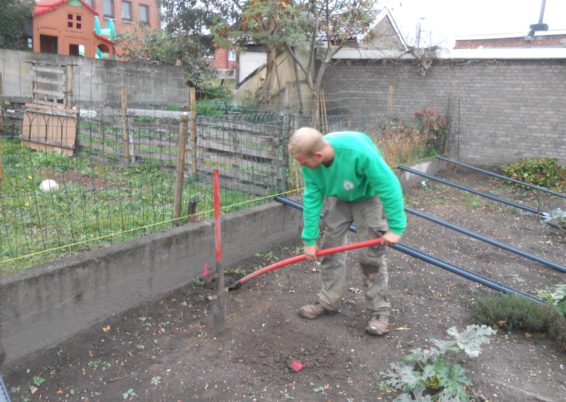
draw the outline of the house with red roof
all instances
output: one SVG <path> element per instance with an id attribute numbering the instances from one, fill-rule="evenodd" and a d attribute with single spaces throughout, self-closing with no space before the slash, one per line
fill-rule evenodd
<path id="1" fill-rule="evenodd" d="M 75 56 L 83 56 L 93 58 L 102 55 L 106 58 L 114 58 L 116 44 L 109 35 L 105 35 L 100 28 L 95 27 L 95 19 L 99 13 L 84 0 L 46 0 L 36 4 L 33 16 L 33 52 L 39 52 Z"/>

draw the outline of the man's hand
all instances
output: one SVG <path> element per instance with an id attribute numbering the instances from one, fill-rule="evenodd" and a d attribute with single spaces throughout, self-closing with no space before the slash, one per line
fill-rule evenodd
<path id="1" fill-rule="evenodd" d="M 318 250 L 318 246 L 316 245 L 309 246 L 305 245 L 304 248 L 304 254 L 307 260 L 310 261 L 315 261 L 316 259 L 316 253 Z"/>
<path id="2" fill-rule="evenodd" d="M 382 236 L 384 240 L 384 245 L 389 246 L 397 243 L 401 240 L 401 236 L 398 235 L 390 231 L 388 231 Z"/>

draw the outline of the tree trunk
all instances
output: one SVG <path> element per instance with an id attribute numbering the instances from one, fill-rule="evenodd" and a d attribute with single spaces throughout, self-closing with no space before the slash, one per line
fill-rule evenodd
<path id="1" fill-rule="evenodd" d="M 271 101 L 271 94 L 273 85 L 273 81 L 275 76 L 276 71 L 276 49 L 275 45 L 267 45 L 266 73 L 265 80 L 261 88 L 259 100 L 259 104 L 262 109 L 269 108 Z"/>
<path id="2" fill-rule="evenodd" d="M 327 68 L 329 63 L 325 61 L 320 65 L 312 91 L 312 126 L 320 130 L 321 123 L 320 122 L 321 115 L 320 106 L 320 95 L 321 91 L 322 79 Z"/>

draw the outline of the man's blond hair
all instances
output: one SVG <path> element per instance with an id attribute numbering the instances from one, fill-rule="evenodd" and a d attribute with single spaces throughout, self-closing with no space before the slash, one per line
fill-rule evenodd
<path id="1" fill-rule="evenodd" d="M 295 131 L 289 141 L 288 149 L 290 154 L 294 156 L 298 155 L 311 156 L 316 152 L 322 150 L 326 143 L 321 133 L 316 129 L 308 127 L 302 127 Z"/>

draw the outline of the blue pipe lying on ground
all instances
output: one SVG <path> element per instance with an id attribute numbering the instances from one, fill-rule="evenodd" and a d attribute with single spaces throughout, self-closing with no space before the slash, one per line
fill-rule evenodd
<path id="1" fill-rule="evenodd" d="M 4 383 L 0 375 L 0 402 L 10 402 L 8 391 L 7 391 Z"/>
<path id="2" fill-rule="evenodd" d="M 566 267 L 549 260 L 526 252 L 506 244 L 467 230 L 458 226 L 439 219 L 435 217 L 419 211 L 409 208 L 405 208 L 405 211 L 438 224 L 467 235 L 476 239 L 527 258 L 561 272 L 566 273 Z"/>
<path id="3" fill-rule="evenodd" d="M 501 179 L 509 181 L 522 186 L 534 189 L 548 193 L 558 197 L 566 199 L 566 194 L 561 193 L 550 190 L 544 187 L 539 186 L 528 183 L 515 179 L 502 175 L 483 169 L 461 162 L 452 160 L 442 156 L 437 156 L 435 158 L 446 162 L 452 164 L 482 173 L 491 176 Z"/>
<path id="4" fill-rule="evenodd" d="M 544 212 L 540 212 L 537 208 L 530 207 L 504 198 L 498 197 L 492 194 L 484 192 L 479 191 L 469 187 L 462 185 L 434 176 L 406 167 L 402 166 L 398 166 L 398 169 L 413 174 L 427 178 L 431 180 L 439 182 L 462 190 L 467 191 L 480 196 L 514 207 L 539 215 L 544 216 Z"/>
<path id="5" fill-rule="evenodd" d="M 392 246 L 391 247 L 398 251 L 402 252 L 446 270 L 485 286 L 492 289 L 505 293 L 512 293 L 540 304 L 544 304 L 546 303 L 533 295 L 513 288 L 484 277 L 452 264 L 446 262 L 437 258 L 398 243 Z M 300 203 L 282 196 L 275 196 L 275 200 L 285 205 L 293 207 L 302 211 L 303 207 Z M 355 225 L 351 225 L 349 230 L 356 233 L 356 229 Z"/>

